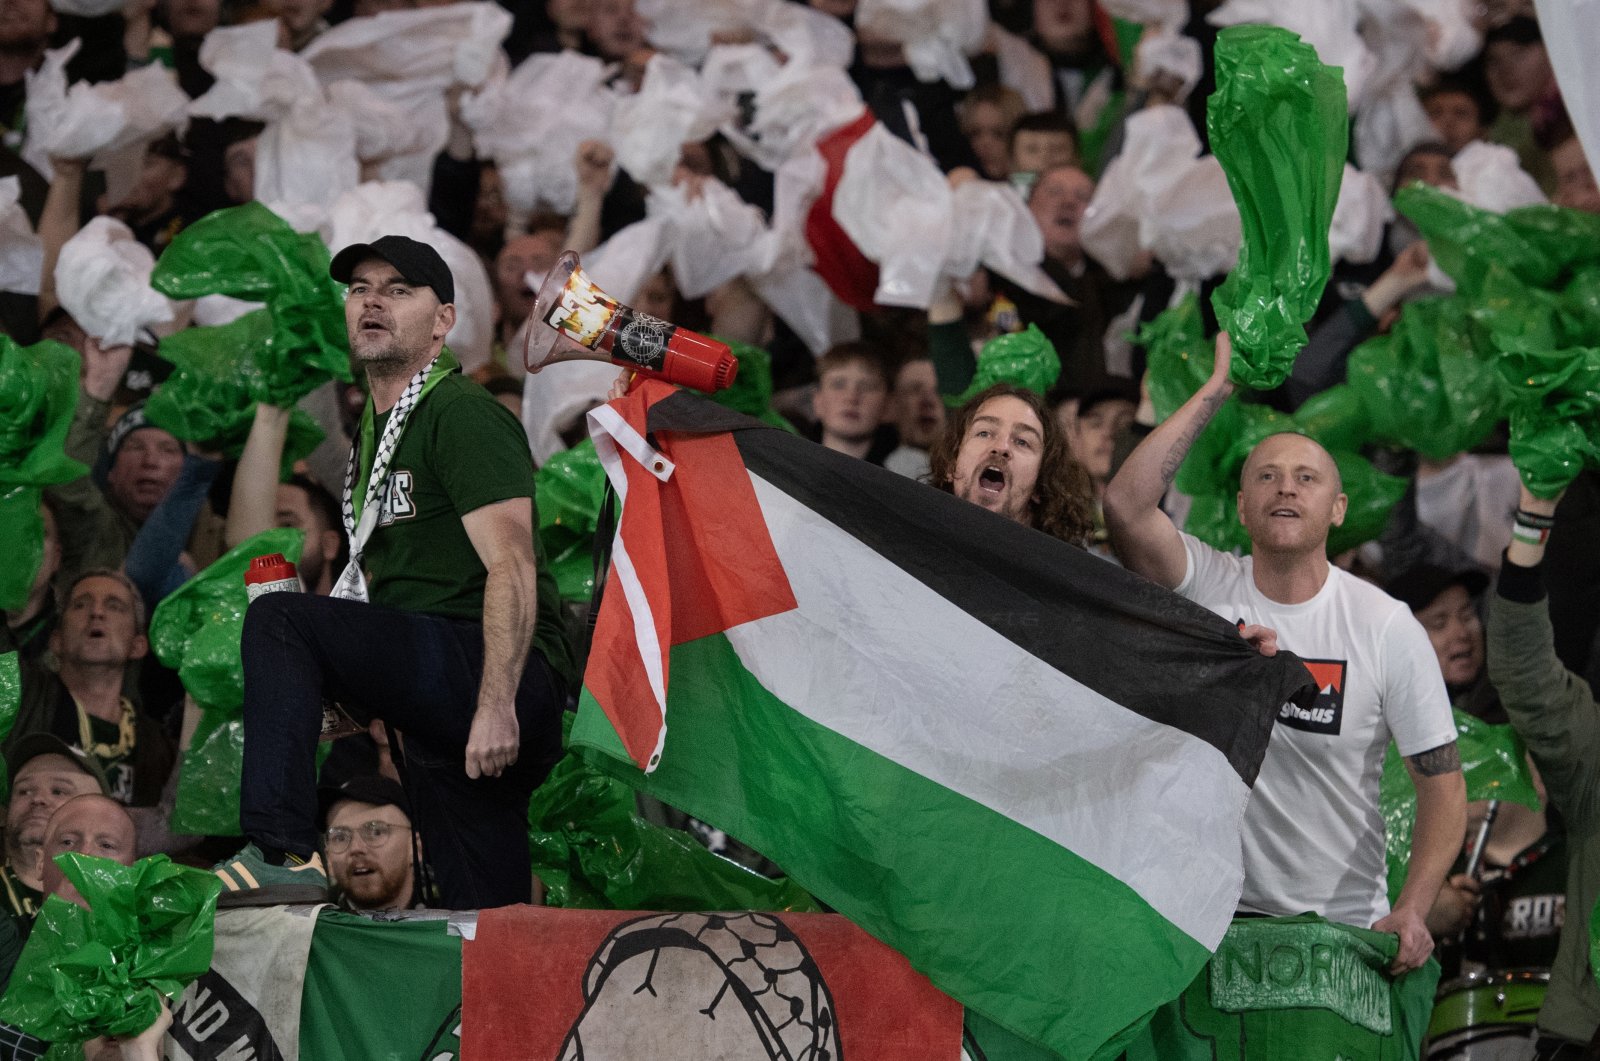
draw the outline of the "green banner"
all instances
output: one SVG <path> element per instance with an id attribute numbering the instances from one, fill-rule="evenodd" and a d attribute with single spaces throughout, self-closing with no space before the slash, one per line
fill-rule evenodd
<path id="1" fill-rule="evenodd" d="M 1377 1061 L 1413 1061 L 1419 1057 L 1440 972 L 1436 961 L 1395 980 L 1387 971 L 1399 944 L 1395 936 L 1329 922 L 1310 913 L 1296 917 L 1239 919 L 1232 924 L 1212 960 L 1179 999 L 1161 1008 L 1127 1053 L 1128 1061 L 1278 1061 L 1285 1058 L 1333 1061 L 1342 1057 Z"/>
<path id="2" fill-rule="evenodd" d="M 460 1055 L 461 967 L 461 937 L 450 934 L 445 920 L 384 922 L 326 909 L 319 914 L 306 967 L 300 1015 L 300 1058 L 318 1061 L 418 1061 L 453 1061 Z"/>

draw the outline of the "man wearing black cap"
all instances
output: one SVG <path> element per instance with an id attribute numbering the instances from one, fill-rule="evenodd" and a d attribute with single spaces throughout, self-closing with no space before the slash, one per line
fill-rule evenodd
<path id="1" fill-rule="evenodd" d="M 401 785 L 379 774 L 354 777 L 336 789 L 324 790 L 323 801 L 326 808 L 324 840 L 330 880 L 345 905 L 356 911 L 404 910 L 420 905 L 421 894 L 417 886 L 417 869 L 421 852 L 414 833 L 409 803 Z"/>
<path id="2" fill-rule="evenodd" d="M 6 759 L 12 786 L 6 817 L 4 866 L 0 868 L 0 914 L 33 915 L 42 897 L 39 855 L 48 822 L 57 808 L 78 795 L 109 792 L 106 779 L 94 761 L 50 733 L 32 733 L 17 742 Z"/>
<path id="3" fill-rule="evenodd" d="M 462 374 L 443 342 L 456 318 L 451 272 L 433 248 L 403 237 L 389 236 L 342 250 L 332 261 L 331 276 L 347 285 L 346 318 L 353 363 L 365 370 L 371 394 L 349 462 L 342 508 L 351 557 L 330 598 L 282 592 L 260 596 L 247 613 L 243 638 L 245 746 L 240 821 L 251 845 L 218 873 L 234 891 L 281 885 L 300 892 L 326 887 L 317 864 L 318 841 L 315 755 L 326 696 L 361 719 L 380 718 L 403 732 L 402 773 L 447 906 L 468 910 L 530 901 L 532 886 L 525 821 L 528 796 L 561 752 L 559 719 L 574 675 L 556 591 L 534 532 L 534 471 L 525 436 L 515 416 Z"/>

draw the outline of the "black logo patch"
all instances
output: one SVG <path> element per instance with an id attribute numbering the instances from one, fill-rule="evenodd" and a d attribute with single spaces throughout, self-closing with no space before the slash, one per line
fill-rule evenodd
<path id="1" fill-rule="evenodd" d="M 1279 724 L 1312 733 L 1337 736 L 1341 732 L 1346 676 L 1346 660 L 1313 660 L 1307 659 L 1304 663 L 1313 676 L 1319 691 L 1310 708 L 1302 708 L 1287 702 L 1280 707 Z"/>

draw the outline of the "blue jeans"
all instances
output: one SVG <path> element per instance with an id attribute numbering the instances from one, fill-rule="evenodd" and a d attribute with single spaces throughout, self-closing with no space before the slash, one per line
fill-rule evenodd
<path id="1" fill-rule="evenodd" d="M 245 743 L 241 795 L 241 826 L 248 840 L 304 857 L 321 848 L 315 761 L 325 698 L 337 701 L 359 721 L 383 719 L 403 734 L 403 777 L 417 827 L 446 908 L 477 909 L 529 902 L 532 886 L 526 819 L 529 796 L 561 755 L 561 717 L 567 698 L 562 682 L 537 650 L 531 650 L 515 698 L 522 745 L 517 763 L 498 778 L 469 779 L 465 772 L 465 751 L 481 678 L 484 642 L 480 624 L 301 593 L 279 592 L 262 596 L 248 607 L 242 639 Z"/>

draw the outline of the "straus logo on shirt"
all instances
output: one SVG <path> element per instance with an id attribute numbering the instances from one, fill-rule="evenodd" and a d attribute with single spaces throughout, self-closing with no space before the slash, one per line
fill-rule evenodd
<path id="1" fill-rule="evenodd" d="M 1299 707 L 1292 703 L 1284 703 L 1280 709 L 1279 720 L 1281 724 L 1312 733 L 1338 736 L 1341 730 L 1347 662 L 1343 660 L 1316 660 L 1308 659 L 1303 661 L 1316 682 L 1319 691 L 1310 708 Z"/>

